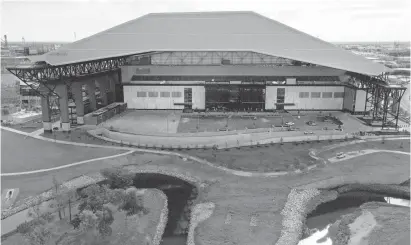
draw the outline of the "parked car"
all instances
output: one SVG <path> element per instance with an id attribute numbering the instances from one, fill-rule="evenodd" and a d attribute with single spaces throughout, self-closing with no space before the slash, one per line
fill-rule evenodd
<path id="1" fill-rule="evenodd" d="M 337 154 L 337 159 L 341 159 L 345 157 L 345 154 L 342 152 L 338 153 Z"/>
<path id="2" fill-rule="evenodd" d="M 295 124 L 292 122 L 286 122 L 285 125 L 288 126 L 293 126 Z"/>
<path id="3" fill-rule="evenodd" d="M 306 135 L 310 134 L 314 134 L 314 132 L 310 131 L 304 131 L 305 136 Z"/>
<path id="4" fill-rule="evenodd" d="M 315 126 L 318 125 L 314 122 L 316 121 L 309 121 L 308 120 L 307 125 L 311 126 Z"/>

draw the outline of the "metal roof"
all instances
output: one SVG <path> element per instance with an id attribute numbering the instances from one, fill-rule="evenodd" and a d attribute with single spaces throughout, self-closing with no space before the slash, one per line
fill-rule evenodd
<path id="1" fill-rule="evenodd" d="M 51 65 L 61 65 L 114 57 L 119 57 L 154 51 L 251 51 L 320 65 L 367 75 L 376 75 L 391 70 L 383 65 L 374 63 L 362 57 L 292 28 L 254 12 L 201 12 L 197 13 L 164 13 L 148 14 L 78 41 L 61 47 L 44 55 L 45 61 Z"/>

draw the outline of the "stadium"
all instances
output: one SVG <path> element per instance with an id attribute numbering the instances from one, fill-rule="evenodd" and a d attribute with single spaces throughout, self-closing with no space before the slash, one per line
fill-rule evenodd
<path id="1" fill-rule="evenodd" d="M 398 85 L 392 85 L 387 75 L 390 69 L 344 50 L 326 42 L 253 12 L 207 12 L 203 13 L 163 13 L 149 14 L 67 45 L 43 55 L 30 65 L 7 68 L 10 72 L 32 87 L 41 95 L 44 130 L 51 131 L 50 107 L 57 98 L 63 130 L 70 131 L 70 124 L 86 124 L 85 114 L 115 102 L 126 103 L 128 109 L 147 110 L 223 111 L 251 112 L 266 111 L 345 111 L 354 114 L 362 114 L 369 124 L 385 127 L 397 127 L 399 107 L 405 88 Z"/>

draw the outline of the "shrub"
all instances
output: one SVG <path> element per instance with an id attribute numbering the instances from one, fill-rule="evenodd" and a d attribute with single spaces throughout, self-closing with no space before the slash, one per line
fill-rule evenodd
<path id="1" fill-rule="evenodd" d="M 307 164 L 303 163 L 298 164 L 300 165 L 299 168 L 300 170 L 304 172 L 307 171 L 308 171 L 308 167 Z"/>
<path id="2" fill-rule="evenodd" d="M 161 150 L 164 150 L 165 149 L 164 145 L 161 145 Z"/>
<path id="3" fill-rule="evenodd" d="M 111 188 L 125 188 L 131 186 L 133 183 L 133 174 L 129 173 L 123 169 L 121 168 L 107 168 L 100 171 L 103 176 L 107 179 Z"/>
<path id="4" fill-rule="evenodd" d="M 17 232 L 23 235 L 28 233 L 33 229 L 34 223 L 35 222 L 27 222 L 27 221 L 17 226 Z"/>
<path id="5" fill-rule="evenodd" d="M 180 152 L 182 149 L 181 144 L 180 146 L 179 144 L 177 148 Z"/>
<path id="6" fill-rule="evenodd" d="M 110 126 L 109 129 L 111 131 L 115 130 L 114 129 L 113 126 Z"/>
<path id="7" fill-rule="evenodd" d="M 80 225 L 81 221 L 79 216 L 78 215 L 77 213 L 74 217 L 75 218 L 71 220 L 70 223 L 73 227 L 75 229 L 79 229 L 80 227 Z"/>

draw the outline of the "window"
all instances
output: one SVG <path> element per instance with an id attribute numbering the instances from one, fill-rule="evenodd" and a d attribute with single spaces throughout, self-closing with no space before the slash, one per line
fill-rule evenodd
<path id="1" fill-rule="evenodd" d="M 322 94 L 322 98 L 332 98 L 332 92 L 323 92 Z"/>
<path id="2" fill-rule="evenodd" d="M 321 98 L 321 92 L 311 92 L 311 98 Z"/>
<path id="3" fill-rule="evenodd" d="M 182 97 L 182 93 L 179 91 L 175 91 L 177 92 L 172 92 L 172 97 L 176 98 L 177 97 Z"/>
<path id="4" fill-rule="evenodd" d="M 160 97 L 170 97 L 170 92 L 160 92 Z"/>
<path id="5" fill-rule="evenodd" d="M 334 98 L 343 98 L 344 96 L 344 92 L 334 92 Z"/>
<path id="6" fill-rule="evenodd" d="M 146 93 L 147 92 L 139 91 L 137 93 L 137 97 L 146 97 L 147 96 Z"/>
<path id="7" fill-rule="evenodd" d="M 158 97 L 158 92 L 148 92 L 148 96 L 151 97 Z"/>
<path id="8" fill-rule="evenodd" d="M 309 94 L 311 93 L 308 92 L 300 92 L 299 94 L 299 98 L 309 98 Z"/>

